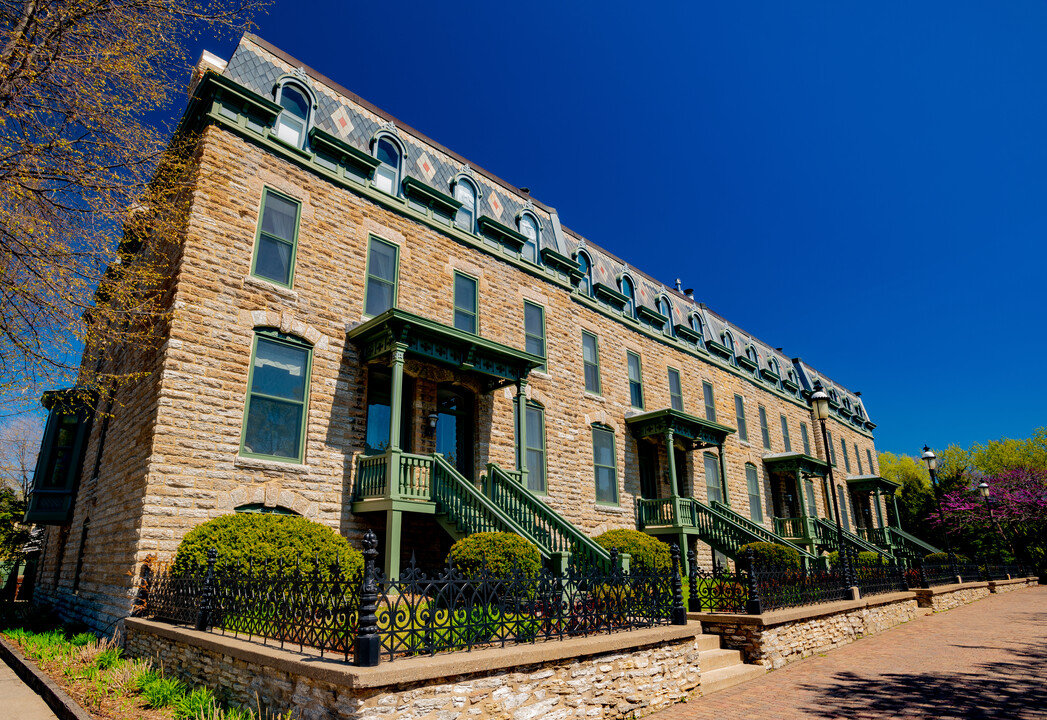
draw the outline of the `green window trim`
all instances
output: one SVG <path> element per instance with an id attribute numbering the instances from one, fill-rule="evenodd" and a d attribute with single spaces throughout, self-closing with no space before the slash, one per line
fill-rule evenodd
<path id="1" fill-rule="evenodd" d="M 583 364 L 583 375 L 585 391 L 597 395 L 601 394 L 599 358 L 599 343 L 598 338 L 595 334 L 582 330 L 582 340 L 583 350 L 582 354 Z M 591 354 L 592 358 L 586 357 L 587 352 Z"/>
<path id="2" fill-rule="evenodd" d="M 801 422 L 800 426 L 801 432 L 801 436 L 803 447 L 803 451 L 805 455 L 811 456 L 810 435 L 806 423 Z"/>
<path id="3" fill-rule="evenodd" d="M 372 235 L 369 239 L 365 277 L 364 316 L 374 317 L 398 305 L 398 280 L 399 246 Z M 388 270 L 382 267 L 384 258 L 379 255 L 384 250 L 392 252 L 392 267 Z M 388 303 L 382 296 L 388 295 Z"/>
<path id="4" fill-rule="evenodd" d="M 302 464 L 307 434 L 312 348 L 305 340 L 283 334 L 274 329 L 257 329 L 254 336 L 248 378 L 239 454 L 243 457 L 261 459 L 292 464 Z M 261 367 L 270 367 L 285 371 L 288 377 L 301 376 L 301 390 L 281 388 L 275 392 L 264 392 L 255 388 L 260 360 L 264 363 Z M 270 425 L 281 420 L 280 415 L 295 409 L 300 410 L 297 424 L 275 429 Z M 249 447 L 252 440 L 262 443 L 268 441 L 270 447 L 283 445 L 283 452 L 262 452 Z M 283 442 L 277 430 L 291 430 L 298 435 L 290 443 Z M 271 387 L 282 378 L 264 378 L 263 383 Z M 302 362 L 296 371 L 293 361 L 295 353 L 300 355 Z M 271 357 L 259 357 L 259 347 L 264 347 Z M 280 363 L 281 352 L 285 361 Z"/>
<path id="5" fill-rule="evenodd" d="M 707 381 L 703 381 L 703 398 L 705 409 L 706 419 L 712 422 L 716 422 L 716 410 L 714 393 L 713 388 L 711 383 Z"/>
<path id="6" fill-rule="evenodd" d="M 805 493 L 805 499 L 807 507 L 808 516 L 813 518 L 817 517 L 817 504 L 815 496 L 815 486 L 813 480 L 808 479 L 804 481 Z"/>
<path id="7" fill-rule="evenodd" d="M 851 467 L 847 445 L 845 438 L 841 438 L 841 448 L 845 466 L 845 470 L 849 473 L 851 471 Z"/>
<path id="8" fill-rule="evenodd" d="M 670 400 L 670 408 L 683 412 L 684 408 L 682 389 L 682 383 L 680 373 L 677 369 L 670 367 L 667 369 Z"/>
<path id="9" fill-rule="evenodd" d="M 858 468 L 858 474 L 860 475 L 864 474 L 864 472 L 860 455 L 860 451 L 857 443 L 854 443 L 854 451 Z"/>
<path id="10" fill-rule="evenodd" d="M 547 358 L 545 310 L 541 305 L 528 301 L 524 301 L 524 319 L 525 351 L 532 354 L 543 358 Z M 541 367 L 535 368 L 541 372 L 547 372 L 547 363 L 543 363 Z"/>
<path id="11" fill-rule="evenodd" d="M 829 446 L 827 452 L 832 466 L 837 467 L 837 462 L 834 443 L 833 442 L 833 437 L 831 431 L 828 431 L 827 434 L 828 442 Z"/>
<path id="12" fill-rule="evenodd" d="M 747 428 L 744 403 L 742 396 L 736 394 L 734 395 L 736 414 L 736 423 L 739 440 L 743 442 L 748 442 Z"/>
<path id="13" fill-rule="evenodd" d="M 762 440 L 764 448 L 769 450 L 771 447 L 769 429 L 766 410 L 763 406 L 758 406 L 758 414 L 760 423 Z"/>
<path id="14" fill-rule="evenodd" d="M 475 335 L 479 334 L 478 289 L 478 280 L 474 277 L 455 270 L 454 275 L 454 307 L 453 326 L 457 329 Z"/>
<path id="15" fill-rule="evenodd" d="M 301 205 L 300 201 L 270 188 L 264 187 L 258 217 L 250 275 L 283 287 L 292 288 L 296 261 L 298 235 L 301 217 Z M 281 228 L 277 227 L 280 217 L 277 210 L 271 208 L 281 205 L 294 207 L 293 229 L 288 233 L 286 213 L 283 217 L 285 227 Z M 286 265 L 281 271 L 273 265 Z M 281 257 L 281 250 L 286 251 L 286 258 Z M 267 210 L 272 210 L 272 215 L 267 216 Z"/>
<path id="16" fill-rule="evenodd" d="M 544 409 L 541 405 L 532 401 L 527 401 L 526 411 L 527 417 L 527 432 L 524 464 L 527 469 L 527 489 L 534 494 L 544 496 L 548 494 L 547 471 L 548 458 L 546 448 Z M 518 400 L 514 400 L 514 427 L 517 439 L 519 436 L 519 425 Z"/>
<path id="17" fill-rule="evenodd" d="M 238 506 L 234 508 L 234 513 L 241 514 L 269 514 L 289 516 L 298 516 L 301 514 L 281 505 L 267 506 L 262 503 L 252 503 Z"/>
<path id="18" fill-rule="evenodd" d="M 869 474 L 876 474 L 876 471 L 873 462 L 871 451 L 868 447 L 866 450 L 869 467 Z"/>
<path id="19" fill-rule="evenodd" d="M 86 400 L 82 402 L 76 398 L 75 389 L 44 393 L 43 404 L 49 410 L 33 475 L 33 481 L 23 522 L 44 525 L 64 525 L 70 522 L 84 462 L 91 429 L 93 413 Z"/>
<path id="20" fill-rule="evenodd" d="M 592 428 L 593 448 L 594 482 L 596 504 L 601 505 L 619 506 L 617 471 L 616 440 L 614 431 L 609 428 L 594 424 Z M 606 499 L 608 490 L 613 490 L 613 499 Z M 601 485 L 604 485 L 602 500 L 601 495 Z"/>
<path id="21" fill-rule="evenodd" d="M 781 413 L 780 418 L 784 448 L 784 452 L 791 452 L 791 442 L 787 419 L 785 415 Z"/>
<path id="22" fill-rule="evenodd" d="M 745 468 L 750 515 L 750 520 L 759 523 L 763 523 L 762 495 L 757 468 L 752 463 L 746 463 Z"/>
<path id="23" fill-rule="evenodd" d="M 644 409 L 643 383 L 642 376 L 642 367 L 640 355 L 631 351 L 627 351 L 627 372 L 629 387 L 630 403 L 633 408 Z"/>
<path id="24" fill-rule="evenodd" d="M 703 453 L 703 466 L 705 478 L 707 497 L 707 501 L 712 502 L 712 501 L 723 502 L 723 485 L 720 476 L 719 458 L 715 454 L 709 453 Z"/>

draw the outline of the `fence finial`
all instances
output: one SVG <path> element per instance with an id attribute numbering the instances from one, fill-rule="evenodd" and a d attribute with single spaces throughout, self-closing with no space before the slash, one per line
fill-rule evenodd
<path id="1" fill-rule="evenodd" d="M 364 571 L 361 579 L 360 596 L 359 621 L 357 635 L 354 646 L 354 661 L 357 666 L 369 667 L 378 666 L 380 657 L 380 638 L 378 631 L 376 614 L 378 589 L 376 576 L 377 538 L 372 530 L 366 530 L 363 540 Z"/>

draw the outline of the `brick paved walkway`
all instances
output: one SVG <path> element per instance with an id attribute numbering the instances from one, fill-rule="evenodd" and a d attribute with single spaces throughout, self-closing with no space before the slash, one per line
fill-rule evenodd
<path id="1" fill-rule="evenodd" d="M 772 672 L 756 680 L 652 715 L 655 720 L 742 719 L 846 718 L 852 720 L 879 718 L 1005 718 L 1009 720 L 1047 719 L 1047 585 L 989 597 L 962 608 L 928 616 Z"/>

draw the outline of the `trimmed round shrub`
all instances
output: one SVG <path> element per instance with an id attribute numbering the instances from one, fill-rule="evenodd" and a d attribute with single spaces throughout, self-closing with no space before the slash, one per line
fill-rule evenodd
<path id="1" fill-rule="evenodd" d="M 739 568 L 748 569 L 747 552 L 750 548 L 753 552 L 753 561 L 759 567 L 771 567 L 787 569 L 799 569 L 801 565 L 799 553 L 795 549 L 778 543 L 756 542 L 743 545 L 739 548 L 735 561 Z"/>
<path id="2" fill-rule="evenodd" d="M 362 571 L 364 557 L 347 540 L 326 526 L 299 516 L 253 513 L 240 513 L 220 517 L 203 523 L 186 534 L 179 546 L 171 570 L 173 576 L 182 576 L 197 572 L 206 564 L 207 550 L 214 548 L 218 550 L 217 571 L 239 566 L 246 568 L 252 561 L 256 568 L 268 562 L 270 572 L 276 572 L 277 563 L 282 560 L 284 571 L 289 574 L 298 566 L 303 573 L 312 573 L 316 568 L 322 577 L 328 577 L 330 565 L 337 561 L 341 567 L 343 577 L 353 577 Z"/>
<path id="3" fill-rule="evenodd" d="M 466 575 L 474 575 L 479 573 L 484 566 L 493 577 L 506 578 L 511 576 L 515 568 L 526 577 L 533 578 L 537 576 L 541 568 L 541 556 L 536 546 L 524 538 L 511 533 L 499 532 L 484 532 L 470 535 L 454 543 L 450 549 L 448 559 L 457 568 Z"/>
<path id="4" fill-rule="evenodd" d="M 608 551 L 616 547 L 620 553 L 627 553 L 631 556 L 630 563 L 630 570 L 648 573 L 658 573 L 663 574 L 671 572 L 672 560 L 669 546 L 656 538 L 640 531 L 629 529 L 618 529 L 608 531 L 594 538 L 595 542 Z"/>
<path id="5" fill-rule="evenodd" d="M 950 562 L 948 553 L 944 552 L 937 553 L 932 553 L 925 555 L 923 562 L 927 564 L 944 565 L 948 564 Z M 955 561 L 963 563 L 968 562 L 968 558 L 960 554 L 954 553 Z"/>
<path id="6" fill-rule="evenodd" d="M 887 558 L 875 552 L 864 551 L 858 553 L 855 564 L 856 567 L 875 567 L 889 564 Z M 830 564 L 834 566 L 838 565 L 839 559 L 839 552 L 833 551 L 827 555 Z"/>

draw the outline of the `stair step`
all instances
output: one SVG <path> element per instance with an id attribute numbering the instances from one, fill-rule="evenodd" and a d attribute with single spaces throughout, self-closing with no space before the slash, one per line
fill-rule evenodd
<path id="1" fill-rule="evenodd" d="M 721 649 L 721 640 L 719 635 L 711 634 L 701 634 L 696 637 L 699 652 Z"/>
<path id="2" fill-rule="evenodd" d="M 739 664 L 707 672 L 703 669 L 701 673 L 701 685 L 702 695 L 706 696 L 711 694 L 760 677 L 766 673 L 764 666 Z"/>
<path id="3" fill-rule="evenodd" d="M 743 663 L 743 659 L 741 651 L 728 649 L 718 649 L 713 650 L 699 651 L 699 666 L 703 674 L 708 671 L 713 671 L 741 664 Z"/>

